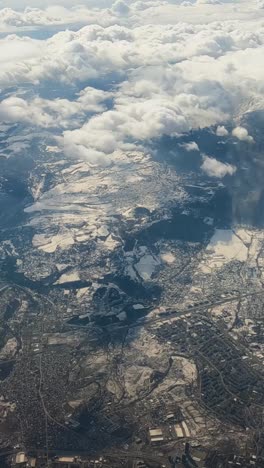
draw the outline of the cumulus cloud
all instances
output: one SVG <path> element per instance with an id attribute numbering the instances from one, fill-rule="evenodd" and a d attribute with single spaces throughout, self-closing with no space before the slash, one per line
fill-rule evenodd
<path id="1" fill-rule="evenodd" d="M 253 137 L 249 135 L 248 131 L 246 128 L 239 126 L 235 128 L 234 128 L 232 132 L 232 135 L 238 139 L 242 141 L 248 142 L 249 143 L 253 143 L 254 141 Z"/>
<path id="2" fill-rule="evenodd" d="M 108 159 L 116 150 L 142 147 L 151 140 L 158 139 L 164 135 L 177 136 L 194 129 L 217 126 L 216 134 L 225 137 L 228 133 L 222 122 L 231 122 L 245 112 L 263 104 L 263 92 L 264 72 L 262 62 L 264 43 L 264 27 L 258 10 L 242 1 L 239 9 L 234 9 L 234 3 L 223 0 L 224 5 L 202 1 L 197 2 L 167 1 L 140 0 L 136 1 L 117 0 L 100 2 L 83 1 L 83 6 L 78 6 L 72 1 L 58 1 L 56 8 L 51 1 L 42 2 L 33 0 L 28 2 L 29 7 L 25 9 L 22 0 L 18 11 L 14 8 L 19 5 L 15 1 L 0 12 L 0 22 L 4 27 L 25 28 L 84 22 L 85 26 L 76 31 L 67 28 L 42 41 L 23 36 L 9 35 L 0 40 L 1 53 L 0 86 L 3 91 L 11 86 L 46 85 L 59 87 L 86 88 L 72 100 L 59 97 L 54 100 L 20 94 L 10 95 L 0 103 L 0 116 L 3 121 L 30 123 L 45 128 L 55 127 L 60 130 L 60 143 L 68 154 L 89 158 L 94 161 Z M 252 141 L 245 128 L 232 134 L 238 138 Z M 184 147 L 188 151 L 200 150 L 193 141 Z M 94 83 L 110 91 L 95 90 L 89 83 Z M 227 11 L 233 12 L 232 19 L 227 19 Z M 111 109 L 105 101 L 111 97 Z"/>
<path id="3" fill-rule="evenodd" d="M 217 126 L 216 133 L 217 136 L 222 136 L 220 137 L 227 136 L 229 133 L 225 126 Z"/>
<path id="4" fill-rule="evenodd" d="M 235 20 L 252 16 L 252 12 L 261 8 L 263 0 L 253 0 L 249 3 L 245 0 L 239 0 L 239 9 L 234 8 L 238 0 L 192 0 L 188 1 L 174 0 L 83 0 L 79 3 L 73 0 L 30 0 L 0 0 L 0 9 L 2 8 L 2 18 L 0 10 L 0 28 L 11 27 L 19 28 L 27 26 L 44 26 L 77 23 L 109 25 L 109 24 L 122 23 L 122 17 L 130 16 L 130 23 L 135 25 L 152 23 L 169 24 L 184 22 L 200 24 L 208 24 L 208 14 L 212 21 L 225 21 L 229 17 Z M 191 11 L 193 6 L 197 6 L 195 13 Z"/>
<path id="5" fill-rule="evenodd" d="M 10 7 L 16 10 L 22 10 L 27 7 L 36 8 L 44 8 L 49 7 L 54 5 L 54 4 L 70 8 L 76 6 L 76 0 L 55 0 L 57 1 L 51 0 L 0 0 L 0 8 Z M 79 3 L 90 8 L 93 7 L 106 8 L 111 6 L 114 0 L 83 0 Z"/>
<path id="6" fill-rule="evenodd" d="M 218 5 L 222 3 L 218 0 L 197 0 L 196 3 L 196 5 Z"/>
<path id="7" fill-rule="evenodd" d="M 45 45 L 40 41 L 31 39 L 28 37 L 19 37 L 15 35 L 10 35 L 6 38 L 0 40 L 0 45 L 1 49 L 0 60 L 1 67 L 3 74 L 11 72 L 10 79 L 13 83 L 12 69 L 14 68 L 14 62 L 18 66 L 23 64 L 30 60 L 35 58 L 38 62 L 41 56 L 40 51 L 41 46 L 45 51 Z M 3 81 L 2 83 L 3 87 L 4 85 Z"/>
<path id="8" fill-rule="evenodd" d="M 215 159 L 215 158 L 204 155 L 203 160 L 202 166 L 201 167 L 202 171 L 206 173 L 209 176 L 217 178 L 222 178 L 228 175 L 232 176 L 236 171 L 236 167 L 232 165 L 225 163 L 223 163 Z"/>
<path id="9" fill-rule="evenodd" d="M 115 25 L 108 27 L 102 27 L 96 24 L 85 27 L 76 32 L 64 31 L 56 34 L 51 38 L 38 44 L 33 39 L 10 36 L 0 41 L 1 50 L 8 50 L 12 45 L 19 47 L 19 42 L 30 50 L 37 45 L 39 49 L 39 56 L 35 58 L 29 52 L 27 57 L 3 63 L 3 67 L 0 72 L 0 83 L 2 87 L 11 83 L 32 82 L 55 78 L 70 83 L 95 77 L 118 70 L 124 72 L 142 69 L 142 78 L 157 82 L 158 77 L 148 75 L 148 67 L 162 67 L 164 80 L 163 88 L 170 79 L 179 82 L 179 75 L 184 74 L 183 78 L 187 85 L 180 90 L 188 91 L 188 84 L 197 86 L 193 94 L 209 91 L 210 94 L 215 93 L 215 101 L 222 98 L 227 105 L 229 100 L 239 100 L 242 94 L 262 94 L 263 67 L 256 68 L 256 64 L 262 52 L 260 48 L 264 45 L 263 25 L 256 29 L 255 24 L 251 24 L 253 31 L 240 31 L 240 25 L 228 22 L 222 25 L 212 24 L 205 27 L 180 24 L 174 26 L 162 25 L 142 26 L 135 28 Z M 250 82 L 252 86 L 251 90 L 247 89 Z M 213 80 L 213 76 L 218 78 Z"/>
<path id="10" fill-rule="evenodd" d="M 57 6 L 49 6 L 45 9 L 27 7 L 22 11 L 17 11 L 10 8 L 3 8 L 0 12 L 0 28 L 2 31 L 9 30 L 14 31 L 18 29 L 30 27 L 41 27 L 65 25 L 77 23 L 92 24 L 98 24 L 104 26 L 108 26 L 117 22 L 117 18 L 115 13 L 115 9 L 106 9 L 102 14 L 102 10 L 89 9 L 84 7 L 78 6 L 74 8 L 68 9 L 63 6 L 55 5 Z M 117 8 L 116 13 L 119 13 Z"/>
<path id="11" fill-rule="evenodd" d="M 15 96 L 11 96 L 5 99 L 0 102 L 0 117 L 3 122 L 21 122 L 46 128 L 53 127 L 65 128 L 78 126 L 88 113 L 93 113 L 102 112 L 105 108 L 103 102 L 112 95 L 106 92 L 89 87 L 87 87 L 79 93 L 79 97 L 74 101 L 70 101 L 66 99 L 61 99 L 49 100 L 38 97 L 27 101 L 21 97 Z"/>
<path id="12" fill-rule="evenodd" d="M 195 151 L 199 151 L 199 147 L 196 142 L 189 142 L 187 143 L 181 144 L 180 146 L 184 148 L 187 152 Z"/>
<path id="13" fill-rule="evenodd" d="M 237 169 L 236 167 L 229 164 L 223 163 L 214 158 L 204 155 L 203 159 L 203 163 L 201 167 L 202 171 L 204 172 L 211 177 L 216 177 L 220 179 L 228 175 L 231 176 L 235 173 Z"/>
<path id="14" fill-rule="evenodd" d="M 117 150 L 136 149 L 142 143 L 152 139 L 157 139 L 164 135 L 177 135 L 189 130 L 186 120 L 178 108 L 158 100 L 151 100 L 151 101 L 130 103 L 126 102 L 116 104 L 115 108 L 92 118 L 80 128 L 72 131 L 65 131 L 63 135 L 63 141 L 64 149 L 68 155 L 80 154 L 90 161 L 91 154 L 109 155 L 113 153 Z"/>

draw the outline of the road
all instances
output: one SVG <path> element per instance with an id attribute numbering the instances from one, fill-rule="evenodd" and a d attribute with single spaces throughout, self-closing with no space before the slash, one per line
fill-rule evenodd
<path id="1" fill-rule="evenodd" d="M 179 310 L 174 310 L 179 308 L 179 304 L 177 304 L 168 308 L 163 312 L 157 315 L 152 318 L 148 318 L 144 317 L 139 319 L 134 323 L 118 325 L 117 323 L 102 326 L 99 328 L 104 328 L 108 330 L 118 331 L 118 330 L 130 328 L 145 327 L 156 322 L 168 321 L 173 318 L 180 317 L 186 315 L 195 311 L 207 310 L 214 307 L 246 298 L 255 296 L 260 295 L 264 295 L 264 290 L 241 294 L 219 299 L 213 302 L 209 302 L 205 304 L 201 304 L 196 306 L 188 307 L 187 309 Z M 65 326 L 72 328 L 85 329 L 95 324 L 91 323 L 85 326 L 79 325 L 73 325 L 66 323 Z"/>
<path id="2" fill-rule="evenodd" d="M 7 284 L 3 284 L 5 285 L 1 285 L 0 288 L 0 293 L 9 288 L 10 286 Z"/>
<path id="3" fill-rule="evenodd" d="M 166 456 L 163 457 L 155 454 L 152 449 L 143 451 L 139 450 L 120 450 L 115 450 L 108 452 L 103 452 L 99 455 L 106 459 L 110 459 L 114 461 L 123 459 L 132 460 L 144 460 L 150 462 L 158 463 L 166 468 L 172 467 Z M 95 455 L 88 451 L 82 450 L 75 451 L 55 450 L 49 450 L 50 457 L 62 457 L 66 456 L 71 457 L 77 457 L 84 461 L 90 459 L 94 459 Z M 46 456 L 46 449 L 29 449 L 28 452 L 33 455 L 38 456 Z"/>
<path id="4" fill-rule="evenodd" d="M 142 327 L 146 327 L 150 324 L 157 322 L 167 321 L 174 318 L 183 316 L 194 311 L 200 311 L 205 310 L 221 305 L 246 298 L 264 294 L 264 290 L 242 294 L 238 294 L 222 298 L 213 302 L 205 299 L 196 305 L 190 305 L 187 309 L 179 310 L 179 304 L 172 305 L 168 308 L 165 308 L 165 311 L 151 318 L 144 317 L 139 319 L 133 323 L 119 324 L 115 323 L 107 325 L 104 325 L 100 327 L 110 331 L 110 330 L 117 331 L 123 329 Z M 92 322 L 85 326 L 79 325 L 74 325 L 66 323 L 65 322 L 65 326 L 72 328 L 84 329 L 94 325 L 96 325 Z M 2 288 L 0 286 L 0 292 L 6 289 L 11 286 L 9 284 L 5 284 Z M 28 288 L 23 287 L 15 285 L 23 290 L 29 292 Z M 50 301 L 53 307 L 55 305 Z M 49 301 L 46 295 L 45 298 Z"/>

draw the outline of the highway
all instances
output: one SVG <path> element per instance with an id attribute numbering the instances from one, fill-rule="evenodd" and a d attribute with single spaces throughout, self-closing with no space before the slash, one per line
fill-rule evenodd
<path id="1" fill-rule="evenodd" d="M 140 327 L 145 327 L 152 324 L 156 322 L 168 321 L 174 318 L 184 316 L 194 311 L 198 311 L 207 310 L 214 307 L 228 303 L 259 295 L 264 295 L 264 290 L 242 294 L 238 294 L 222 298 L 213 302 L 205 299 L 196 305 L 191 305 L 185 309 L 179 310 L 179 304 L 177 304 L 168 308 L 151 318 L 143 317 L 137 320 L 133 323 L 120 324 L 116 323 L 105 325 L 99 327 L 110 331 L 116 331 L 124 329 L 128 329 Z M 81 325 L 65 323 L 65 327 L 81 329 L 89 328 L 92 326 L 96 326 L 94 322 L 91 322 L 86 325 Z"/>
<path id="2" fill-rule="evenodd" d="M 166 456 L 159 456 L 153 453 L 152 449 L 143 451 L 139 450 L 123 450 L 115 449 L 112 451 L 104 451 L 100 454 L 103 458 L 108 459 L 115 461 L 122 459 L 143 460 L 156 463 L 159 462 L 161 467 L 162 466 L 166 468 L 171 466 Z M 89 461 L 89 459 L 94 459 L 96 455 L 86 450 L 82 450 L 72 451 L 51 449 L 49 452 L 50 458 L 57 457 L 62 457 L 66 456 L 71 457 L 77 457 L 84 461 Z M 28 452 L 32 455 L 39 457 L 42 456 L 46 456 L 46 449 L 29 449 Z"/>
<path id="3" fill-rule="evenodd" d="M 8 284 L 3 284 L 5 285 L 0 285 L 0 293 L 4 291 L 10 287 L 10 285 Z"/>
<path id="4" fill-rule="evenodd" d="M 134 323 L 117 325 L 117 323 L 107 325 L 100 327 L 109 330 L 117 330 L 130 328 L 145 327 L 152 324 L 156 322 L 165 322 L 178 317 L 184 316 L 193 312 L 194 311 L 198 311 L 207 310 L 214 307 L 228 303 L 236 301 L 249 297 L 260 295 L 264 295 L 264 290 L 254 292 L 225 297 L 220 299 L 213 302 L 208 302 L 205 304 L 206 299 L 201 303 L 197 305 L 189 306 L 187 309 L 179 310 L 179 304 L 166 309 L 162 312 L 151 318 L 144 317 L 139 319 Z M 76 325 L 72 325 L 66 324 L 67 326 L 79 328 L 85 328 L 94 324 L 92 322 L 86 326 Z"/>

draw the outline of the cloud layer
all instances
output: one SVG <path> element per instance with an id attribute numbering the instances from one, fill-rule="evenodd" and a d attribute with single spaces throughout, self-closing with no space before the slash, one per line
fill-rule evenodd
<path id="1" fill-rule="evenodd" d="M 227 122 L 233 127 L 232 136 L 242 141 L 254 143 L 247 130 L 236 123 L 246 111 L 263 107 L 264 69 L 262 65 L 264 48 L 264 12 L 259 2 L 215 2 L 202 1 L 182 2 L 116 0 L 102 3 L 83 2 L 83 6 L 77 6 L 71 1 L 52 6 L 52 2 L 26 2 L 28 7 L 23 11 L 23 3 L 11 2 L 10 7 L 0 10 L 0 23 L 2 30 L 20 29 L 25 32 L 19 36 L 15 34 L 7 35 L 0 40 L 1 53 L 0 86 L 3 92 L 13 85 L 18 90 L 4 97 L 0 103 L 0 116 L 2 121 L 9 123 L 20 122 L 45 128 L 56 129 L 57 140 L 67 155 L 84 158 L 94 163 L 110 160 L 116 151 L 144 148 L 151 141 L 160 139 L 163 135 L 176 137 L 193 129 L 216 126 L 217 136 L 227 137 L 229 133 L 226 129 Z M 219 177 L 234 173 L 233 166 L 223 165 L 212 158 L 204 157 L 202 169 L 208 174 Z M 43 40 L 27 37 L 26 28 L 54 27 L 60 25 L 62 30 Z M 35 89 L 47 86 L 56 86 L 58 95 L 54 99 L 39 96 Z M 74 98 L 60 96 L 60 88 L 76 90 Z M 86 23 L 75 31 L 66 29 L 64 24 Z M 186 151 L 199 150 L 194 143 Z M 25 91 L 31 84 L 31 92 Z M 0 6 L 5 7 L 3 0 Z"/>

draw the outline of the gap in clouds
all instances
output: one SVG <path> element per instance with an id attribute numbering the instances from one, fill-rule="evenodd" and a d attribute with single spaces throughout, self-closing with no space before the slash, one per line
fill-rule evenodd
<path id="1" fill-rule="evenodd" d="M 25 28 L 17 28 L 13 31 L 11 30 L 7 32 L 0 31 L 0 39 L 5 38 L 9 34 L 13 33 L 19 37 L 29 37 L 33 39 L 40 40 L 46 40 L 52 37 L 56 34 L 60 32 L 65 30 L 65 23 L 60 26 L 53 26 L 37 27 L 33 28 L 29 27 Z M 76 24 L 70 24 L 69 26 L 72 31 L 78 31 L 83 25 L 81 22 Z"/>

